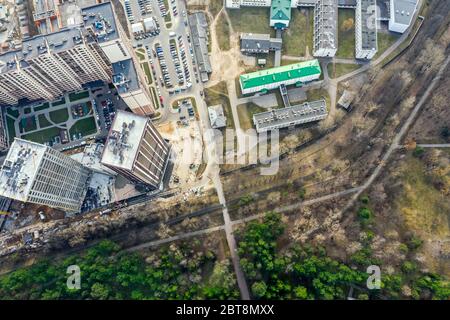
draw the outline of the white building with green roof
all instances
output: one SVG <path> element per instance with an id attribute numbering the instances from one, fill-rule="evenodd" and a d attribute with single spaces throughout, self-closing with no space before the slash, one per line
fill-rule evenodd
<path id="1" fill-rule="evenodd" d="M 292 64 L 259 71 L 241 75 L 239 80 L 241 88 L 243 94 L 247 94 L 266 91 L 278 88 L 281 84 L 288 85 L 301 85 L 304 83 L 319 79 L 321 72 L 319 61 L 315 59 L 311 60 Z"/>
<path id="2" fill-rule="evenodd" d="M 270 26 L 276 29 L 285 29 L 289 27 L 289 23 L 291 18 L 291 0 L 272 0 L 270 12 Z"/>

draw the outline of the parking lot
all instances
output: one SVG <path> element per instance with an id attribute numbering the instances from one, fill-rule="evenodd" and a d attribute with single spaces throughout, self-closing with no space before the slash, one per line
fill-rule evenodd
<path id="1" fill-rule="evenodd" d="M 133 47 L 137 50 L 145 49 L 146 57 L 142 60 L 150 63 L 153 80 L 151 86 L 156 94 L 159 105 L 163 108 L 170 106 L 170 102 L 178 96 L 192 93 L 193 87 L 199 80 L 195 72 L 195 64 L 187 20 L 187 14 L 184 2 L 175 0 L 134 0 L 125 0 L 125 10 L 128 17 L 133 35 Z"/>

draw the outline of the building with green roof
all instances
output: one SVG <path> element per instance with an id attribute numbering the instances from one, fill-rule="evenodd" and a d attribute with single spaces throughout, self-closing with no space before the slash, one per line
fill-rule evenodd
<path id="1" fill-rule="evenodd" d="M 240 76 L 240 85 L 243 94 L 246 94 L 265 91 L 278 88 L 281 84 L 288 85 L 301 85 L 307 82 L 319 79 L 321 72 L 319 61 L 315 59 L 307 61 L 292 64 L 263 70 L 246 74 Z"/>
<path id="2" fill-rule="evenodd" d="M 289 25 L 291 17 L 291 0 L 272 0 L 270 12 L 270 26 L 276 29 L 286 29 Z"/>

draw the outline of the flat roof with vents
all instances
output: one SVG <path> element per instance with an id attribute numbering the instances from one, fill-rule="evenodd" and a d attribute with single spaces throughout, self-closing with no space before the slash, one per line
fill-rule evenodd
<path id="1" fill-rule="evenodd" d="M 262 132 L 274 129 L 278 129 L 305 123 L 322 120 L 326 117 L 328 113 L 326 105 L 326 102 L 323 98 L 322 100 L 314 101 L 292 106 L 259 113 L 253 115 L 253 121 L 256 127 L 257 132 Z"/>
<path id="2" fill-rule="evenodd" d="M 240 76 L 241 89 L 248 89 L 277 83 L 281 84 L 287 81 L 295 79 L 301 80 L 306 77 L 313 76 L 320 76 L 321 72 L 319 61 L 316 59 L 292 64 L 259 71 L 246 74 Z"/>
<path id="3" fill-rule="evenodd" d="M 132 169 L 139 147 L 141 139 L 148 121 L 147 117 L 142 116 L 132 113 L 119 110 L 115 117 L 103 151 L 101 163 L 104 164 L 128 170 Z"/>
<path id="4" fill-rule="evenodd" d="M 41 162 L 47 149 L 47 146 L 33 142 L 15 138 L 4 161 L 0 171 L 0 196 L 6 197 L 21 201 L 26 202 L 32 185 L 34 181 Z"/>

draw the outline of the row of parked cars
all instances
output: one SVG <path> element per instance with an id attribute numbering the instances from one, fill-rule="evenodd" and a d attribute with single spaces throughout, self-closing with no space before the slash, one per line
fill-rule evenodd
<path id="1" fill-rule="evenodd" d="M 178 55 L 176 43 L 175 41 L 169 41 L 170 52 L 172 57 L 173 62 L 175 66 L 176 73 L 178 78 L 178 83 L 179 85 L 183 85 L 184 83 L 184 79 L 183 72 L 181 68 L 181 64 Z"/>
<path id="2" fill-rule="evenodd" d="M 158 4 L 161 14 L 162 17 L 165 17 L 167 14 L 167 9 L 165 5 L 164 0 L 157 0 Z"/>
<path id="3" fill-rule="evenodd" d="M 108 99 L 101 101 L 102 111 L 104 116 L 106 129 L 109 130 L 111 127 L 112 122 L 115 116 L 115 110 L 113 102 L 109 99 Z"/>
<path id="4" fill-rule="evenodd" d="M 130 0 L 125 0 L 124 2 L 125 10 L 127 17 L 130 22 L 130 23 L 134 23 L 135 19 L 135 18 L 132 11 L 131 7 Z"/>
<path id="5" fill-rule="evenodd" d="M 167 87 L 172 87 L 173 85 L 171 81 L 166 61 L 164 55 L 163 49 L 161 45 L 159 43 L 155 44 L 155 49 L 154 56 L 158 58 L 162 74 L 162 77 L 160 78 L 161 84 L 166 86 Z"/>
<path id="6" fill-rule="evenodd" d="M 142 15 L 150 14 L 153 12 L 152 7 L 150 1 L 151 0 L 138 0 L 139 10 L 140 8 L 141 14 Z"/>
<path id="7" fill-rule="evenodd" d="M 190 87 L 191 83 L 191 77 L 190 73 L 189 68 L 185 47 L 182 37 L 183 36 L 178 36 L 178 45 L 183 66 L 184 75 L 187 83 L 187 86 Z"/>

